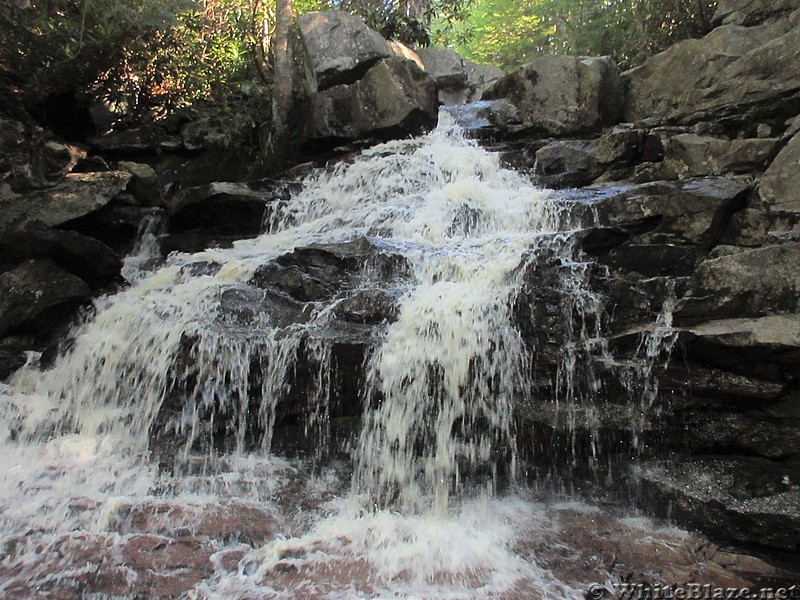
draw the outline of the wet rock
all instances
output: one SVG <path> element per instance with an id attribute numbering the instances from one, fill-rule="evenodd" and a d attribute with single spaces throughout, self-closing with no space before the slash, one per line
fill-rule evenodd
<path id="1" fill-rule="evenodd" d="M 113 171 L 104 173 L 84 173 L 67 175 L 63 182 L 51 189 L 33 192 L 25 195 L 8 198 L 0 198 L 0 230 L 9 228 L 31 221 L 37 221 L 52 227 L 62 225 L 96 211 L 110 203 L 112 199 L 126 188 L 132 177 L 130 173 L 119 171 Z"/>
<path id="2" fill-rule="evenodd" d="M 256 237 L 263 232 L 269 213 L 290 199 L 292 193 L 299 189 L 299 184 L 267 179 L 246 183 L 218 182 L 182 190 L 170 200 L 169 236 L 164 240 L 164 250 L 198 251 L 211 246 L 228 245 L 237 239 Z"/>
<path id="3" fill-rule="evenodd" d="M 719 0 L 712 22 L 716 25 L 725 25 L 729 24 L 747 26 L 757 25 L 767 20 L 772 20 L 787 17 L 795 10 L 800 8 L 800 3 L 796 0 Z"/>
<path id="4" fill-rule="evenodd" d="M 351 84 L 360 79 L 379 61 L 393 55 L 392 50 L 387 42 L 375 31 L 367 27 L 361 19 L 342 11 L 333 10 L 307 13 L 298 18 L 298 26 L 305 50 L 309 76 L 308 87 L 309 95 L 341 84 Z"/>
<path id="5" fill-rule="evenodd" d="M 24 336 L 11 336 L 4 338 L 0 338 L 0 381 L 4 381 L 14 372 L 26 364 L 27 360 L 26 352 L 34 347 L 35 343 L 32 338 Z"/>
<path id="6" fill-rule="evenodd" d="M 484 138 L 490 137 L 494 138 L 506 136 L 520 127 L 522 123 L 515 106 L 506 100 L 498 100 L 480 101 L 461 105 L 445 106 L 440 109 L 452 116 L 457 125 L 463 128 L 471 137 Z"/>
<path id="7" fill-rule="evenodd" d="M 356 83 L 331 87 L 312 96 L 309 100 L 309 115 L 306 125 L 310 145 L 321 145 L 365 138 L 385 139 L 415 134 L 434 126 L 437 120 L 436 86 L 431 77 L 412 62 L 398 57 L 380 60 Z"/>
<path id="8" fill-rule="evenodd" d="M 368 238 L 360 238 L 354 241 L 340 244 L 315 245 L 297 249 L 256 270 L 250 283 L 259 287 L 273 286 L 301 302 L 311 302 L 330 299 L 343 290 L 354 286 L 359 279 L 359 275 L 366 270 L 376 273 L 389 282 L 405 274 L 407 266 L 403 258 L 377 247 Z"/>
<path id="9" fill-rule="evenodd" d="M 682 335 L 687 354 L 701 364 L 713 365 L 733 372 L 787 384 L 800 380 L 800 315 L 773 315 L 754 319 L 736 318 L 705 322 L 691 327 Z"/>
<path id="10" fill-rule="evenodd" d="M 359 290 L 344 299 L 336 305 L 335 314 L 339 319 L 350 322 L 370 325 L 387 323 L 396 320 L 399 310 L 397 299 L 394 295 L 384 290 L 376 289 Z"/>
<path id="11" fill-rule="evenodd" d="M 0 252 L 5 261 L 11 262 L 5 268 L 13 268 L 28 258 L 51 258 L 58 266 L 96 286 L 112 280 L 119 275 L 122 265 L 120 257 L 110 248 L 98 240 L 73 231 L 46 228 L 39 223 L 31 222 L 22 227 L 0 232 Z"/>
<path id="12" fill-rule="evenodd" d="M 620 122 L 623 103 L 622 86 L 617 65 L 610 58 L 576 57 L 545 55 L 538 58 L 496 82 L 483 95 L 483 99 L 493 99 L 506 98 L 516 106 L 525 124 L 538 131 L 558 135 L 596 131 L 605 126 L 610 126 Z"/>
<path id="13" fill-rule="evenodd" d="M 666 165 L 680 180 L 700 176 L 758 172 L 766 167 L 777 151 L 779 141 L 775 138 L 761 139 L 742 139 L 728 140 L 690 134 L 683 134 L 669 138 L 664 152 Z"/>
<path id="14" fill-rule="evenodd" d="M 644 244 L 628 243 L 616 247 L 607 254 L 597 259 L 600 263 L 617 270 L 638 273 L 645 277 L 655 277 L 668 275 L 678 277 L 692 274 L 696 266 L 705 255 L 702 249 L 694 245 L 678 243 L 674 244 L 665 242 L 655 244 Z"/>
<path id="15" fill-rule="evenodd" d="M 155 208 L 132 206 L 112 202 L 99 210 L 78 219 L 69 222 L 70 229 L 89 237 L 95 238 L 114 250 L 120 256 L 126 256 L 132 249 L 143 219 L 150 217 L 164 217 L 164 210 Z"/>
<path id="16" fill-rule="evenodd" d="M 658 370 L 659 389 L 670 394 L 670 400 L 674 408 L 682 409 L 705 405 L 712 401 L 719 400 L 718 406 L 731 408 L 738 405 L 753 406 L 763 406 L 778 399 L 785 389 L 784 383 L 744 376 L 726 370 L 708 367 L 697 363 L 687 363 L 683 361 L 672 361 L 666 370 Z"/>
<path id="17" fill-rule="evenodd" d="M 589 205 L 597 215 L 598 224 L 603 227 L 614 227 L 623 229 L 636 238 L 635 243 L 658 243 L 666 239 L 669 243 L 695 244 L 704 248 L 710 248 L 716 243 L 729 221 L 733 213 L 742 208 L 751 188 L 747 183 L 725 178 L 703 178 L 674 183 L 664 182 L 606 189 L 604 194 L 596 201 Z"/>
<path id="18" fill-rule="evenodd" d="M 303 306 L 286 295 L 270 290 L 266 290 L 245 286 L 236 286 L 225 289 L 220 296 L 219 315 L 221 320 L 228 325 L 239 326 L 245 331 L 266 316 L 270 325 L 277 327 L 285 327 L 307 321 L 310 313 Z"/>
<path id="19" fill-rule="evenodd" d="M 110 530 L 123 534 L 146 534 L 185 538 L 190 537 L 202 540 L 210 539 L 225 543 L 243 543 L 251 545 L 261 545 L 274 539 L 284 528 L 278 515 L 264 506 L 233 499 L 201 504 L 180 503 L 165 501 L 147 501 L 134 504 L 123 504 L 117 507 L 112 514 Z"/>
<path id="20" fill-rule="evenodd" d="M 637 470 L 634 475 L 641 478 L 647 495 L 654 506 L 664 515 L 669 510 L 671 516 L 679 522 L 696 528 L 719 539 L 741 544 L 748 544 L 796 551 L 798 542 L 795 533 L 800 527 L 800 473 L 794 468 L 761 458 L 727 457 L 695 457 L 684 462 L 656 463 Z"/>
<path id="21" fill-rule="evenodd" d="M 675 418 L 681 428 L 693 432 L 685 441 L 684 448 L 690 448 L 694 453 L 717 454 L 740 454 L 748 456 L 756 456 L 778 460 L 784 460 L 797 456 L 800 451 L 800 419 L 783 417 L 774 418 L 758 410 L 743 412 L 704 409 L 700 410 L 681 411 Z"/>
<path id="22" fill-rule="evenodd" d="M 0 335 L 14 331 L 27 331 L 40 332 L 46 330 L 70 312 L 90 295 L 91 291 L 88 285 L 82 280 L 64 271 L 49 259 L 36 259 L 27 261 L 13 270 L 0 274 Z"/>
<path id="23" fill-rule="evenodd" d="M 579 187 L 589 184 L 600 172 L 592 155 L 597 142 L 586 140 L 577 140 L 573 141 L 555 141 L 543 147 L 536 152 L 536 174 L 543 185 L 550 188 L 560 188 Z"/>
<path id="24" fill-rule="evenodd" d="M 676 311 L 676 317 L 685 322 L 715 318 L 758 317 L 776 313 L 795 313 L 800 311 L 799 299 L 800 281 L 800 243 L 793 242 L 747 250 L 733 254 L 705 260 L 697 269 L 689 296 L 681 301 Z"/>

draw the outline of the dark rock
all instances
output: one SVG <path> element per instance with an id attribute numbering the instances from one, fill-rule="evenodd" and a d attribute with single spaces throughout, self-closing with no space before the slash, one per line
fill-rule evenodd
<path id="1" fill-rule="evenodd" d="M 336 317 L 345 321 L 356 323 L 372 325 L 388 323 L 396 320 L 399 312 L 397 298 L 387 291 L 379 289 L 362 289 L 348 296 L 336 305 L 335 312 Z"/>
<path id="2" fill-rule="evenodd" d="M 132 177 L 129 173 L 118 171 L 103 173 L 69 174 L 60 184 L 49 190 L 43 190 L 9 198 L 0 198 L 0 231 L 32 221 L 37 221 L 52 227 L 62 225 L 72 220 L 80 218 L 105 206 L 118 194 L 126 188 Z"/>
<path id="3" fill-rule="evenodd" d="M 133 176 L 126 190 L 133 195 L 141 206 L 152 207 L 160 207 L 164 206 L 164 198 L 160 181 L 154 169 L 149 165 L 127 161 L 119 161 L 118 168 L 132 174 Z"/>
<path id="4" fill-rule="evenodd" d="M 99 210 L 69 222 L 69 229 L 98 240 L 114 250 L 120 256 L 125 256 L 132 250 L 143 220 L 148 217 L 163 216 L 164 210 L 149 207 L 131 206 L 112 202 Z"/>
<path id="5" fill-rule="evenodd" d="M 14 372 L 26 364 L 27 360 L 26 351 L 31 350 L 36 345 L 32 338 L 21 336 L 11 336 L 0 339 L 0 381 L 4 381 Z"/>
<path id="6" fill-rule="evenodd" d="M 293 192 L 298 190 L 300 186 L 294 183 L 266 179 L 247 183 L 218 182 L 202 186 L 184 189 L 171 199 L 169 209 L 170 213 L 169 230 L 171 234 L 193 234 L 200 247 L 191 249 L 196 252 L 216 240 L 235 239 L 259 236 L 264 230 L 265 222 L 270 212 L 289 200 Z M 185 241 L 178 246 L 186 246 Z"/>
<path id="7" fill-rule="evenodd" d="M 695 457 L 684 462 L 656 463 L 636 470 L 634 476 L 642 480 L 645 493 L 660 513 L 669 515 L 680 523 L 695 527 L 708 534 L 730 542 L 796 551 L 798 547 L 796 531 L 800 530 L 800 472 L 796 469 L 761 458 L 725 457 Z"/>
<path id="8" fill-rule="evenodd" d="M 380 61 L 367 72 L 362 79 L 352 84 L 334 86 L 316 94 L 309 99 L 309 115 L 306 124 L 308 138 L 311 144 L 322 145 L 366 138 L 386 139 L 416 134 L 435 125 L 437 118 L 436 88 L 432 78 L 410 61 L 396 57 Z"/>
<path id="9" fill-rule="evenodd" d="M 773 315 L 754 319 L 736 318 L 705 322 L 691 327 L 682 336 L 681 343 L 689 357 L 696 362 L 751 377 L 777 382 L 783 385 L 794 384 L 800 377 L 800 316 L 794 315 Z"/>
<path id="10" fill-rule="evenodd" d="M 718 406 L 730 409 L 739 405 L 750 406 L 763 406 L 778 399 L 786 388 L 784 383 L 748 377 L 721 369 L 708 367 L 695 363 L 688 363 L 681 361 L 672 361 L 667 369 L 658 371 L 659 387 L 663 392 L 669 392 L 673 408 L 679 409 L 692 408 L 699 404 L 704 405 L 710 400 L 719 399 Z"/>
<path id="11" fill-rule="evenodd" d="M 600 165 L 607 167 L 611 166 L 630 165 L 643 153 L 643 145 L 645 141 L 645 131 L 640 129 L 617 127 L 606 133 L 598 139 L 591 152 L 591 157 Z"/>
<path id="12" fill-rule="evenodd" d="M 60 267 L 94 285 L 100 285 L 119 276 L 122 262 L 119 256 L 110 248 L 98 240 L 73 231 L 53 229 L 49 229 L 35 222 L 30 222 L 24 227 L 0 232 L 0 252 L 5 259 L 13 262 L 6 267 L 11 269 L 28 258 L 50 258 Z"/>
<path id="13" fill-rule="evenodd" d="M 696 266 L 704 255 L 703 250 L 695 245 L 683 244 L 672 244 L 664 242 L 656 244 L 643 244 L 627 243 L 616 247 L 604 256 L 598 258 L 598 262 L 618 270 L 638 273 L 646 277 L 653 277 L 669 275 L 678 277 L 692 274 Z"/>
<path id="14" fill-rule="evenodd" d="M 580 140 L 573 141 L 555 141 L 543 147 L 536 152 L 536 167 L 535 172 L 540 182 L 546 187 L 558 189 L 563 188 L 579 187 L 589 184 L 600 172 L 592 153 L 596 145 L 596 141 Z"/>
<path id="15" fill-rule="evenodd" d="M 581 242 L 581 247 L 584 252 L 591 256 L 602 256 L 608 254 L 609 251 L 623 243 L 631 237 L 629 233 L 623 229 L 612 227 L 597 227 L 587 231 L 582 237 Z"/>
<path id="16" fill-rule="evenodd" d="M 757 317 L 778 313 L 797 313 L 800 309 L 800 271 L 797 267 L 800 263 L 800 243 L 788 243 L 743 251 L 738 253 L 705 260 L 697 269 L 689 296 L 681 301 L 675 314 L 682 322 L 695 322 L 715 318 Z"/>
<path id="17" fill-rule="evenodd" d="M 11 271 L 0 274 L 0 335 L 10 332 L 24 331 L 41 332 L 46 330 L 59 320 L 70 313 L 74 307 L 86 300 L 91 292 L 89 286 L 82 280 L 64 271 L 51 261 L 46 259 L 29 260 Z"/>
<path id="18" fill-rule="evenodd" d="M 483 99 L 493 99 L 506 98 L 516 106 L 523 121 L 535 130 L 554 135 L 566 135 L 576 133 L 597 131 L 604 126 L 610 126 L 620 122 L 623 106 L 623 91 L 618 69 L 615 63 L 609 58 L 576 57 L 545 55 L 538 58 L 496 82 L 483 95 Z"/>
<path id="19" fill-rule="evenodd" d="M 308 90 L 309 94 L 325 90 L 333 86 L 353 83 L 363 77 L 368 70 L 380 60 L 394 55 L 388 43 L 375 31 L 367 27 L 361 19 L 342 11 L 333 10 L 307 13 L 300 16 L 297 21 L 300 33 L 305 49 L 309 80 Z"/>
<path id="20" fill-rule="evenodd" d="M 613 193 L 614 188 L 606 188 L 606 193 L 588 206 L 596 213 L 599 226 L 620 228 L 637 237 L 638 243 L 657 243 L 666 239 L 671 243 L 687 243 L 709 248 L 716 243 L 734 212 L 742 208 L 751 187 L 746 183 L 726 178 L 704 178 L 674 183 L 663 182 L 616 188 L 619 192 Z"/>
<path id="21" fill-rule="evenodd" d="M 183 142 L 180 137 L 156 126 L 144 126 L 139 128 L 110 133 L 91 139 L 90 144 L 96 152 L 101 154 L 120 157 L 125 156 L 155 156 L 163 152 L 178 152 L 183 150 Z"/>

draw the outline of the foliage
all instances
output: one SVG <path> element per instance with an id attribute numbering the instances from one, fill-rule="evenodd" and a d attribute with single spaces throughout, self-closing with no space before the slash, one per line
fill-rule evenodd
<path id="1" fill-rule="evenodd" d="M 648 56 L 660 51 L 679 40 L 703 35 L 709 29 L 708 20 L 716 4 L 714 0 L 478 0 L 469 17 L 459 26 L 449 31 L 440 26 L 437 30 L 439 43 L 452 43 L 466 56 L 475 60 L 493 63 L 507 69 L 523 64 L 539 53 L 550 52 L 578 55 L 611 55 L 624 69 L 639 64 Z"/>
<path id="2" fill-rule="evenodd" d="M 371 27 L 375 29 L 388 39 L 397 40 L 410 45 L 425 46 L 430 44 L 432 37 L 431 23 L 438 22 L 440 27 L 451 27 L 467 18 L 474 0 L 330 0 L 329 7 L 340 9 L 359 16 Z"/>

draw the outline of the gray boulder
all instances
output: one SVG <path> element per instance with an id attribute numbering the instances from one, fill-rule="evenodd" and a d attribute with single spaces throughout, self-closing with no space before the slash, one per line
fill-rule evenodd
<path id="1" fill-rule="evenodd" d="M 584 132 L 591 132 L 619 123 L 623 109 L 623 90 L 618 68 L 609 57 L 578 57 L 547 55 L 538 58 L 496 82 L 483 95 L 484 99 L 506 98 L 516 106 L 523 121 L 533 129 L 553 135 L 563 135 Z"/>
<path id="2" fill-rule="evenodd" d="M 352 84 L 334 86 L 316 94 L 309 99 L 309 114 L 307 122 L 307 139 L 313 143 L 370 138 L 387 138 L 416 134 L 436 124 L 437 116 L 436 86 L 432 78 L 410 61 L 395 56 L 381 61 L 371 68 L 362 79 Z"/>
<path id="3" fill-rule="evenodd" d="M 118 171 L 107 172 L 73 173 L 66 176 L 64 180 L 52 189 L 36 191 L 25 195 L 0 196 L 0 231 L 26 222 L 37 221 L 52 227 L 56 227 L 94 212 L 108 204 L 112 199 L 125 190 L 132 178 L 130 172 Z"/>
<path id="4" fill-rule="evenodd" d="M 795 107 L 800 90 L 800 26 L 793 26 L 789 20 L 752 27 L 727 25 L 714 30 L 704 38 L 683 41 L 652 57 L 639 67 L 626 72 L 623 76 L 627 83 L 626 121 L 650 120 L 657 122 L 692 123 L 723 118 L 746 124 L 763 117 L 767 119 Z"/>
<path id="5" fill-rule="evenodd" d="M 665 157 L 666 167 L 680 179 L 711 175 L 736 174 L 761 171 L 776 154 L 779 142 L 778 138 L 767 138 L 739 139 L 729 140 L 687 133 L 668 138 L 665 149 Z"/>
<path id="6" fill-rule="evenodd" d="M 784 17 L 800 7 L 800 1 L 796 0 L 719 0 L 712 22 L 716 25 L 725 25 L 730 24 L 748 26 L 757 25 L 769 19 L 775 19 Z"/>
<path id="7" fill-rule="evenodd" d="M 439 88 L 463 88 L 466 86 L 468 79 L 463 59 L 452 49 L 440 48 L 422 48 L 417 53 L 422 61 L 426 70 L 433 78 Z"/>
<path id="8" fill-rule="evenodd" d="M 676 312 L 676 319 L 683 322 L 694 322 L 717 318 L 757 317 L 778 313 L 796 313 L 800 311 L 800 243 L 787 243 L 742 251 L 706 260 L 700 264 L 694 275 L 690 294 L 679 303 Z"/>
<path id="9" fill-rule="evenodd" d="M 305 51 L 309 94 L 325 90 L 333 86 L 351 83 L 358 80 L 377 62 L 393 55 L 392 47 L 377 32 L 371 29 L 359 18 L 342 11 L 321 11 L 303 14 L 298 19 L 298 26 Z"/>

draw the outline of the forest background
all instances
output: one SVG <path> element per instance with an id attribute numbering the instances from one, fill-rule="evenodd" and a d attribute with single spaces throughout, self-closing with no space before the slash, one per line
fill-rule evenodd
<path id="1" fill-rule="evenodd" d="M 475 62 L 495 64 L 508 72 L 543 53 L 612 56 L 623 69 L 634 67 L 678 40 L 705 35 L 716 4 L 713 0 L 183 0 L 7 0 L 0 5 L 0 112 L 19 119 L 36 113 L 50 99 L 83 97 L 107 105 L 121 124 L 166 118 L 181 111 L 194 110 L 210 122 L 221 145 L 266 146 L 263 131 L 268 128 L 274 110 L 276 26 L 281 14 L 298 15 L 308 11 L 335 8 L 358 15 L 387 38 L 401 41 L 412 47 L 448 46 Z"/>

